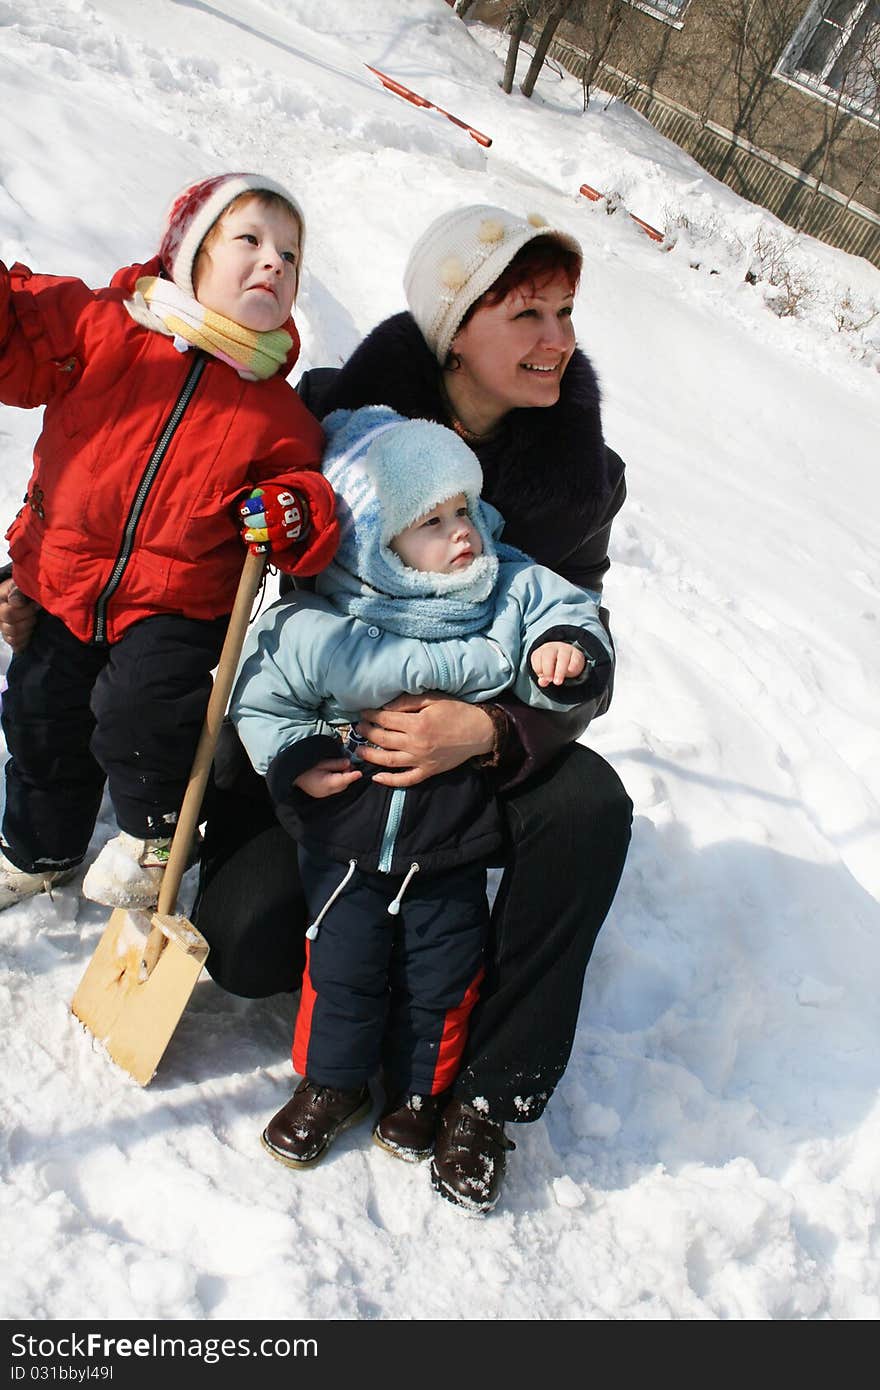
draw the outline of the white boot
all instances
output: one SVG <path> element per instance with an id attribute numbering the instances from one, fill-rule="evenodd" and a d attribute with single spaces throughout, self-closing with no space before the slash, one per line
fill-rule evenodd
<path id="1" fill-rule="evenodd" d="M 0 851 L 0 911 L 19 902 L 44 891 L 50 891 L 53 886 L 62 884 L 70 880 L 77 873 L 78 865 L 66 869 L 54 871 L 47 870 L 31 873 L 19 869 Z"/>
<path id="2" fill-rule="evenodd" d="M 153 839 L 139 839 L 121 831 L 117 836 L 107 842 L 89 869 L 83 882 L 83 895 L 94 902 L 110 907 L 149 908 L 156 906 L 159 889 L 169 854 L 171 838 Z"/>

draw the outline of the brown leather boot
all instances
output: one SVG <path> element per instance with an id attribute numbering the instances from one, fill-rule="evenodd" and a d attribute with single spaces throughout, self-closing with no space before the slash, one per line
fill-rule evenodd
<path id="1" fill-rule="evenodd" d="M 445 1095 L 428 1095 L 410 1094 L 396 1097 L 385 1110 L 373 1132 L 374 1142 L 393 1156 L 408 1162 L 417 1162 L 429 1157 L 434 1147 L 435 1134 L 439 1112 L 446 1099 Z"/>
<path id="2" fill-rule="evenodd" d="M 437 1133 L 434 1156 L 431 1165 L 431 1178 L 434 1188 L 449 1201 L 475 1213 L 486 1213 L 495 1206 L 499 1198 L 506 1167 L 506 1153 L 515 1149 L 515 1145 L 505 1134 L 503 1126 L 456 1099 L 452 1099 L 444 1110 Z"/>
<path id="3" fill-rule="evenodd" d="M 319 1085 L 304 1077 L 297 1087 L 291 1099 L 270 1121 L 262 1135 L 262 1143 L 272 1157 L 289 1166 L 297 1168 L 308 1167 L 319 1161 L 337 1134 L 366 1117 L 370 1108 L 370 1094 L 367 1085 L 351 1090 L 343 1090 Z"/>

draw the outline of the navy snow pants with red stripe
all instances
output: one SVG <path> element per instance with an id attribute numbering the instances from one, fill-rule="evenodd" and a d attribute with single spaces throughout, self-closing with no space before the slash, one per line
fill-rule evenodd
<path id="1" fill-rule="evenodd" d="M 293 1069 L 318 1084 L 350 1090 L 363 1084 L 381 1065 L 387 1093 L 437 1094 L 449 1088 L 457 1073 L 467 1034 L 467 1019 L 476 1001 L 482 975 L 489 916 L 485 864 L 481 860 L 433 874 L 416 873 L 405 888 L 398 917 L 387 912 L 404 877 L 356 870 L 321 922 L 317 939 L 307 942 L 307 959 L 293 1045 Z M 312 922 L 346 875 L 346 865 L 299 847 L 300 872 L 309 909 Z"/>

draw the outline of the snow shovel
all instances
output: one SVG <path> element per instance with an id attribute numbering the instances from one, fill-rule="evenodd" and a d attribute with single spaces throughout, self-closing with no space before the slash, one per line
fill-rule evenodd
<path id="1" fill-rule="evenodd" d="M 248 554 L 244 565 L 197 749 L 172 841 L 155 911 L 120 908 L 115 909 L 72 1000 L 72 1013 L 103 1043 L 111 1058 L 142 1086 L 150 1082 L 190 997 L 208 953 L 208 943 L 186 917 L 174 913 L 178 892 L 188 861 L 209 772 L 255 598 L 264 574 L 265 556 Z"/>

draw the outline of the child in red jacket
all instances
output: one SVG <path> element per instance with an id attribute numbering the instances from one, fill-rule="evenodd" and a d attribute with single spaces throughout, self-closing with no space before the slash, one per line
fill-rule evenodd
<path id="1" fill-rule="evenodd" d="M 262 543 L 279 569 L 298 576 L 315 575 L 333 557 L 338 537 L 332 490 L 320 472 L 322 429 L 285 380 L 298 355 L 299 339 L 291 314 L 300 279 L 305 221 L 295 198 L 273 180 L 253 174 L 223 174 L 197 183 L 178 196 L 167 215 L 159 254 L 152 262 L 119 270 L 109 287 L 93 291 L 78 279 L 33 275 L 25 266 L 0 267 L 0 402 L 46 409 L 23 507 L 7 533 L 16 587 L 39 607 L 32 638 L 10 661 L 1 717 L 8 750 L 0 875 L 0 909 L 71 877 L 86 854 L 106 782 L 121 833 L 106 845 L 86 876 L 85 895 L 106 905 L 148 907 L 155 903 L 173 829 L 191 765 L 247 544 Z M 266 523 L 257 533 L 250 518 L 257 507 Z"/>

